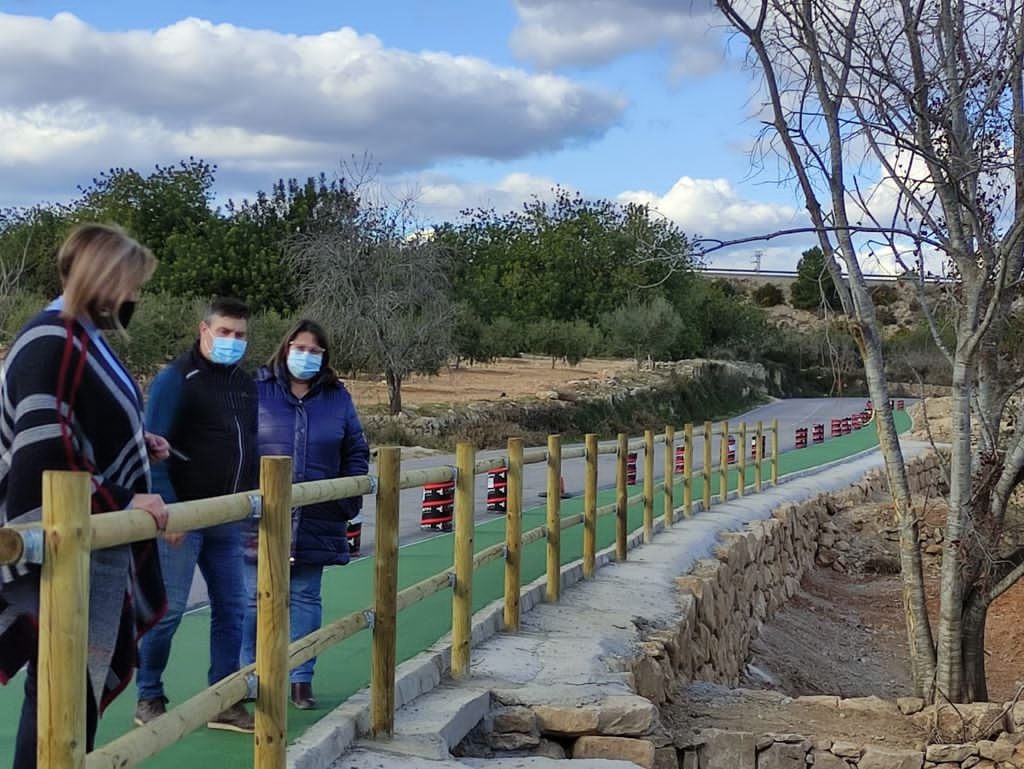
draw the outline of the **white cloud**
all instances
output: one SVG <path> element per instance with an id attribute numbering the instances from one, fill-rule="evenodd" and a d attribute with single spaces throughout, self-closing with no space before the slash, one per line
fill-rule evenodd
<path id="1" fill-rule="evenodd" d="M 328 168 L 350 155 L 370 152 L 388 174 L 456 158 L 511 159 L 597 137 L 620 118 L 626 105 L 621 97 L 558 77 L 497 67 L 481 59 L 435 52 L 415 53 L 385 48 L 377 38 L 346 28 L 315 35 L 290 35 L 189 18 L 155 31 L 104 32 L 65 12 L 49 19 L 0 13 L 0 173 L 11 186 L 32 173 L 60 166 L 74 181 L 107 165 L 147 164 L 193 154 L 220 164 L 223 170 Z"/>
<path id="2" fill-rule="evenodd" d="M 726 240 L 757 234 L 767 235 L 777 230 L 797 226 L 803 221 L 795 208 L 788 206 L 743 199 L 726 179 L 699 179 L 683 176 L 663 195 L 648 191 L 625 191 L 618 196 L 620 201 L 648 204 L 676 223 L 689 235 Z"/>
<path id="3" fill-rule="evenodd" d="M 666 44 L 671 48 L 674 56 L 673 72 L 677 75 L 706 73 L 721 66 L 722 58 L 721 45 L 717 35 L 711 32 L 712 25 L 720 22 L 711 0 L 693 0 L 687 3 L 674 0 L 514 0 L 520 21 L 511 38 L 511 46 L 518 56 L 541 67 L 551 69 L 563 66 L 593 66 L 605 63 L 621 55 Z"/>

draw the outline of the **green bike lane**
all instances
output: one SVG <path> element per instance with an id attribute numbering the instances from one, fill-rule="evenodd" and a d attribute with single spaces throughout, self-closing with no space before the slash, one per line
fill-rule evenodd
<path id="1" fill-rule="evenodd" d="M 370 633 L 364 631 L 322 653 L 318 659 L 314 683 L 319 709 L 307 711 L 288 709 L 289 742 L 294 741 L 323 716 L 370 682 Z M 176 634 L 164 686 L 172 708 L 204 688 L 209 660 L 209 610 L 205 609 L 186 614 Z M 184 766 L 208 766 L 215 760 L 219 769 L 241 769 L 252 766 L 252 742 L 249 736 L 201 729 L 141 765 L 150 769 L 180 769 Z M 412 658 L 450 631 L 452 592 L 447 589 L 402 612 L 398 617 L 397 656 L 399 662 Z M 373 557 L 325 570 L 323 585 L 324 624 L 372 605 Z M 871 425 L 842 437 L 779 455 L 780 476 L 820 466 L 877 446 L 876 432 Z M 443 534 L 403 546 L 400 550 L 398 572 L 399 590 L 453 566 L 453 534 Z M 22 698 L 21 676 L 0 692 L 0 767 L 10 764 Z M 100 723 L 96 744 L 102 745 L 129 730 L 135 703 L 133 684 L 108 708 Z M 501 596 L 503 589 L 503 561 L 497 558 L 475 573 L 473 587 L 473 611 L 479 610 Z M 546 567 L 546 543 L 542 539 L 522 549 L 522 580 L 524 585 L 544 574 Z M 504 540 L 504 517 L 497 516 L 476 525 L 474 542 L 477 552 Z M 563 564 L 582 558 L 582 525 L 576 525 L 561 532 L 561 559 Z M 615 515 L 604 515 L 597 520 L 597 538 L 599 549 L 615 543 Z M 544 525 L 546 511 L 543 503 L 523 512 L 523 532 Z M 642 505 L 637 501 L 628 507 L 629 531 L 642 527 Z M 561 500 L 562 517 L 582 512 L 582 496 Z M 598 495 L 598 506 L 614 502 L 615 488 L 603 488 Z M 902 432 L 910 427 L 910 419 L 904 412 L 897 412 L 897 428 Z M 702 499 L 702 478 L 696 474 L 693 480 L 693 500 Z M 656 488 L 654 504 L 655 518 L 660 517 L 663 505 L 662 492 Z M 754 466 L 746 465 L 747 493 L 753 494 Z M 681 478 L 675 485 L 673 497 L 677 509 L 683 501 Z M 720 489 L 718 472 L 711 473 L 712 495 Z M 628 488 L 631 499 L 641 494 L 642 476 L 639 485 Z M 770 482 L 769 463 L 764 461 L 763 484 Z M 735 489 L 737 472 L 731 471 L 729 489 Z M 402 510 L 403 515 L 420 515 L 418 510 Z"/>

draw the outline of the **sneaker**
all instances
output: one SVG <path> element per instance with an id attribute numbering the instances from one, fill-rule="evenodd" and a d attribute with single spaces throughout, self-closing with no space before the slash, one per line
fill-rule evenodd
<path id="1" fill-rule="evenodd" d="M 254 718 L 241 702 L 236 704 L 223 711 L 212 720 L 207 723 L 208 728 L 245 733 L 253 733 L 255 729 Z"/>
<path id="2" fill-rule="evenodd" d="M 133 718 L 133 723 L 137 726 L 142 726 L 156 718 L 166 713 L 166 708 L 167 698 L 163 696 L 159 697 L 138 700 L 136 711 Z"/>

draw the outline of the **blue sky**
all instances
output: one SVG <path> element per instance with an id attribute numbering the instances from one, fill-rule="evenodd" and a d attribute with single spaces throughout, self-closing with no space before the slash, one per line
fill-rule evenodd
<path id="1" fill-rule="evenodd" d="M 774 184 L 774 167 L 755 175 L 746 153 L 759 128 L 750 118 L 753 84 L 724 37 L 710 0 L 434 0 L 257 2 L 192 0 L 159 3 L 118 0 L 0 0 L 0 206 L 65 199 L 100 170 L 120 165 L 145 170 L 193 155 L 218 164 L 218 198 L 249 196 L 281 177 L 338 172 L 340 161 L 369 152 L 380 166 L 380 179 L 395 190 L 415 190 L 422 219 L 454 219 L 461 208 L 483 206 L 507 212 L 558 184 L 594 198 L 647 201 L 691 235 L 730 239 L 804 224 L 802 207 L 790 187 Z M 736 248 L 709 258 L 716 266 L 748 266 L 754 249 L 763 250 L 765 268 L 793 269 L 808 237 Z"/>

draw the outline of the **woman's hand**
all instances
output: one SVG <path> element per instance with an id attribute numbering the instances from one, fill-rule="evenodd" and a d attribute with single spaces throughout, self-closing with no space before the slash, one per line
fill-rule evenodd
<path id="1" fill-rule="evenodd" d="M 152 461 L 157 462 L 165 460 L 170 454 L 170 445 L 165 437 L 148 432 L 144 432 L 144 438 L 149 456 Z"/>
<path id="2" fill-rule="evenodd" d="M 129 505 L 130 509 L 141 509 L 146 511 L 155 522 L 158 532 L 164 532 L 167 526 L 169 515 L 167 508 L 162 498 L 159 494 L 145 493 L 139 493 L 134 496 Z"/>

